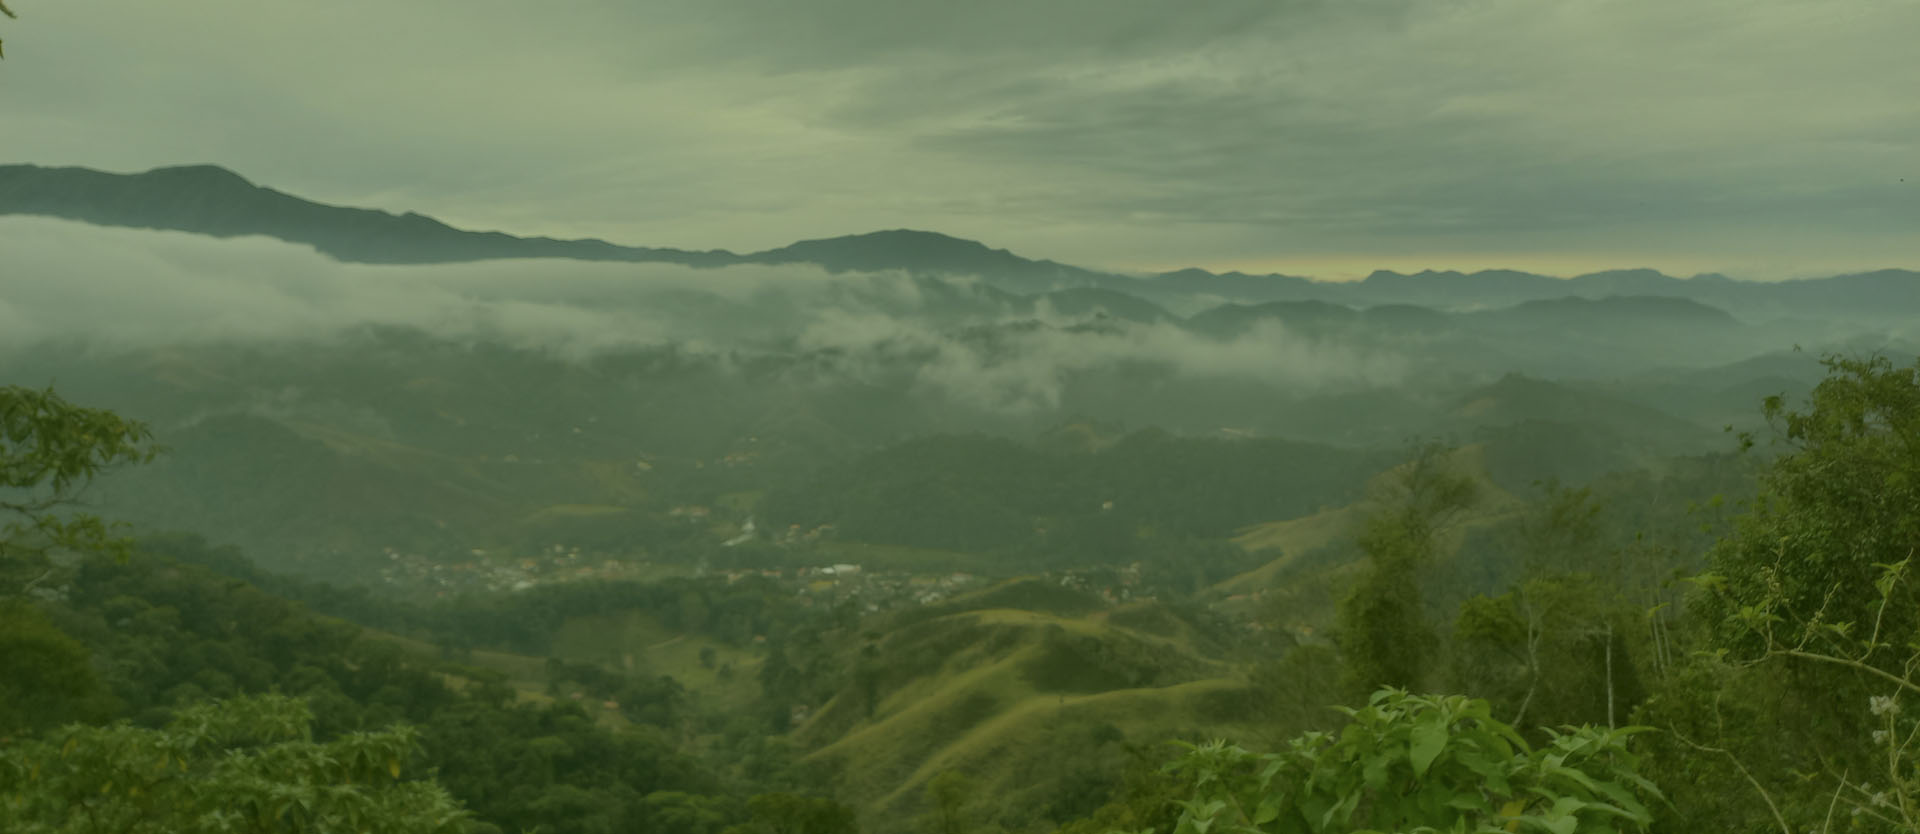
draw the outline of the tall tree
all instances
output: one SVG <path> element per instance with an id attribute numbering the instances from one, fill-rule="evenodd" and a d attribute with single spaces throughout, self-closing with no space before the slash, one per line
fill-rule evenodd
<path id="1" fill-rule="evenodd" d="M 17 18 L 17 15 L 8 8 L 2 0 L 0 0 L 0 14 L 4 14 L 7 18 L 12 19 Z M 0 57 L 4 57 L 3 45 L 3 41 L 0 41 Z"/>
<path id="2" fill-rule="evenodd" d="M 28 594 L 51 578 L 55 570 L 50 558 L 59 552 L 121 550 L 126 546 L 99 517 L 71 510 L 93 478 L 117 464 L 149 462 L 157 452 L 148 426 L 106 410 L 86 408 L 68 402 L 50 390 L 0 386 L 0 598 Z"/>
<path id="3" fill-rule="evenodd" d="M 1698 598 L 1726 641 L 1758 650 L 1763 637 L 1727 617 L 1740 607 L 1765 601 L 1776 606 L 1778 615 L 1802 622 L 1849 623 L 1868 629 L 1878 614 L 1878 595 L 1870 591 L 1886 565 L 1913 556 L 1920 541 L 1920 363 L 1900 368 L 1884 357 L 1860 359 L 1830 357 L 1823 361 L 1830 373 L 1813 391 L 1804 411 L 1792 409 L 1778 397 L 1768 398 L 1763 407 L 1785 451 L 1763 475 L 1761 494 L 1730 536 L 1722 540 L 1710 556 L 1722 592 Z M 1899 589 L 1897 602 L 1878 623 L 1887 636 L 1899 639 L 1920 636 L 1920 590 L 1910 585 Z"/>
<path id="4" fill-rule="evenodd" d="M 1520 576 L 1503 594 L 1476 596 L 1462 604 L 1454 629 L 1454 671 L 1458 685 L 1471 694 L 1486 696 L 1524 730 L 1532 723 L 1545 727 L 1586 723 L 1616 726 L 1641 695 L 1623 636 L 1634 632 L 1635 613 L 1622 596 L 1602 539 L 1601 506 L 1588 488 L 1570 489 L 1550 482 L 1514 525 L 1509 543 L 1517 552 Z"/>
<path id="5" fill-rule="evenodd" d="M 1782 448 L 1763 476 L 1759 496 L 1710 554 L 1710 571 L 1696 578 L 1690 607 L 1707 650 L 1666 680 L 1639 719 L 1670 731 L 1655 740 L 1654 766 L 1695 784 L 1703 802 L 1681 804 L 1685 823 L 1721 827 L 1770 825 L 1784 832 L 1802 830 L 1838 811 L 1871 830 L 1920 831 L 1920 724 L 1920 587 L 1911 576 L 1920 539 L 1920 363 L 1904 368 L 1884 358 L 1826 358 L 1827 375 L 1800 410 L 1772 397 L 1764 405 Z"/>
<path id="6" fill-rule="evenodd" d="M 75 563 L 61 557 L 100 551 L 124 551 L 125 545 L 99 517 L 70 511 L 94 476 L 116 464 L 149 461 L 155 453 L 147 427 L 107 411 L 76 406 L 49 391 L 0 385 L 0 670 L 0 735 L 40 728 L 66 721 L 100 717 L 106 703 L 85 647 L 55 627 L 33 603 L 34 597 L 57 596 L 61 573 Z"/>
<path id="7" fill-rule="evenodd" d="M 36 606 L 17 601 L 0 601 L 0 669 L 6 672 L 0 675 L 0 744 L 13 734 L 29 732 L 72 721 L 98 719 L 108 713 L 111 700 L 102 686 L 86 646 L 55 627 Z"/>
<path id="8" fill-rule="evenodd" d="M 1356 542 L 1369 559 L 1364 575 L 1339 603 L 1336 639 L 1345 663 L 1348 688 L 1361 693 L 1380 687 L 1419 686 L 1438 642 L 1425 611 L 1417 573 L 1435 559 L 1442 536 L 1478 498 L 1478 484 L 1455 470 L 1450 448 L 1430 443 L 1385 479 L 1372 497 L 1373 511 L 1360 525 Z"/>
<path id="9" fill-rule="evenodd" d="M 925 788 L 926 797 L 932 808 L 936 834 L 963 834 L 966 828 L 963 810 L 972 797 L 975 789 L 972 779 L 962 772 L 954 770 L 944 770 L 930 779 Z"/>

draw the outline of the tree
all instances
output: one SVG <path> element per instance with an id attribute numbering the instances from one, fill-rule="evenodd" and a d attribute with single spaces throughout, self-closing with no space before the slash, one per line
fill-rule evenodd
<path id="1" fill-rule="evenodd" d="M 407 762 L 419 752 L 418 733 L 404 726 L 348 735 L 323 744 L 310 740 L 311 715 L 303 701 L 280 696 L 257 696 L 187 708 L 162 730 L 141 729 L 124 723 L 103 727 L 72 725 L 48 738 L 0 748 L 0 804 L 13 832 L 61 832 L 65 834 L 157 834 L 180 831 L 297 832 L 357 831 L 372 834 L 424 834 L 462 831 L 468 814 L 434 782 L 406 777 Z"/>
<path id="2" fill-rule="evenodd" d="M 1500 596 L 1479 595 L 1463 603 L 1453 631 L 1455 672 L 1458 684 L 1472 694 L 1484 694 L 1512 716 L 1510 723 L 1521 728 L 1587 722 L 1615 727 L 1643 694 L 1623 640 L 1634 612 L 1618 599 L 1612 588 L 1583 573 L 1528 578 Z"/>
<path id="3" fill-rule="evenodd" d="M 1897 368 L 1885 357 L 1862 359 L 1827 357 L 1828 376 L 1813 390 L 1805 411 L 1790 410 L 1778 396 L 1767 399 L 1763 409 L 1787 449 L 1762 476 L 1762 491 L 1750 510 L 1710 554 L 1716 592 L 1697 599 L 1724 642 L 1752 650 L 1760 648 L 1762 636 L 1727 616 L 1763 600 L 1776 602 L 1781 615 L 1865 629 L 1880 611 L 1879 595 L 1871 591 L 1886 565 L 1911 556 L 1920 537 L 1920 364 Z M 1920 637 L 1920 589 L 1907 584 L 1879 624 L 1890 638 Z"/>
<path id="4" fill-rule="evenodd" d="M 1438 550 L 1440 537 L 1478 498 L 1478 485 L 1470 477 L 1454 472 L 1448 449 L 1431 443 L 1387 477 L 1372 499 L 1375 509 L 1361 524 L 1356 541 L 1369 560 L 1365 573 L 1339 605 L 1336 639 L 1346 665 L 1349 686 L 1363 693 L 1381 686 L 1419 685 L 1438 642 L 1427 619 L 1417 573 L 1432 562 Z"/>
<path id="5" fill-rule="evenodd" d="M 102 718 L 108 711 L 110 700 L 90 662 L 90 653 L 84 645 L 57 629 L 37 607 L 16 601 L 0 603 L 0 669 L 6 670 L 0 677 L 0 744 L 13 734 L 37 730 L 70 721 Z"/>
<path id="6" fill-rule="evenodd" d="M 812 797 L 789 793 L 770 793 L 753 796 L 747 803 L 755 824 L 768 834 L 856 834 L 858 829 L 853 808 L 828 798 Z"/>
<path id="7" fill-rule="evenodd" d="M 0 597 L 30 593 L 55 573 L 49 556 L 61 551 L 125 551 L 126 543 L 114 537 L 108 526 L 96 516 L 63 511 L 74 505 L 94 477 L 116 464 L 149 462 L 157 453 L 148 426 L 106 410 L 85 408 L 67 402 L 52 391 L 6 386 L 0 388 L 0 565 Z"/>
<path id="8" fill-rule="evenodd" d="M 962 811 L 974 792 L 974 783 L 966 774 L 955 770 L 944 770 L 930 779 L 925 788 L 926 797 L 933 810 L 937 834 L 962 834 L 965 829 Z"/>
<path id="9" fill-rule="evenodd" d="M 1920 728 L 1911 709 L 1920 697 L 1920 589 L 1911 576 L 1920 535 L 1920 364 L 1899 368 L 1886 358 L 1825 358 L 1828 373 L 1800 411 L 1770 397 L 1763 408 L 1784 447 L 1762 476 L 1759 496 L 1709 555 L 1709 571 L 1695 578 L 1689 608 L 1706 650 L 1670 677 L 1637 719 L 1670 730 L 1652 744 L 1654 765 L 1697 782 L 1705 796 L 1759 794 L 1763 800 L 1681 808 L 1691 822 L 1723 824 L 1741 815 L 1749 827 L 1770 824 L 1784 832 L 1832 826 L 1835 814 L 1881 830 L 1920 832 Z"/>
<path id="10" fill-rule="evenodd" d="M 0 0 L 0 14 L 4 14 L 8 19 L 16 19 L 17 15 L 7 8 L 3 0 Z M 0 58 L 4 58 L 4 53 L 3 48 L 0 48 Z M 0 47 L 3 47 L 3 42 L 0 42 Z"/>
<path id="11" fill-rule="evenodd" d="M 0 684 L 0 735 L 105 715 L 105 695 L 90 664 L 87 648 L 59 630 L 28 599 L 51 592 L 63 553 L 109 551 L 124 553 L 126 547 L 97 516 L 62 511 L 74 504 L 95 475 L 114 464 L 150 460 L 155 453 L 147 427 L 107 411 L 77 407 L 49 391 L 0 385 L 0 669 L 7 670 Z"/>
<path id="12" fill-rule="evenodd" d="M 717 834 L 727 828 L 734 818 L 728 807 L 732 801 L 719 797 L 697 795 L 679 791 L 656 791 L 645 796 L 641 804 L 641 825 L 638 830 L 646 831 L 673 832 L 677 834 Z"/>
<path id="13" fill-rule="evenodd" d="M 1537 724 L 1602 723 L 1612 728 L 1641 695 L 1622 637 L 1633 632 L 1634 612 L 1620 596 L 1617 577 L 1599 576 L 1582 569 L 1604 564 L 1600 510 L 1589 489 L 1569 489 L 1550 483 L 1514 526 L 1513 544 L 1519 552 L 1520 578 L 1504 594 L 1475 596 L 1462 604 L 1453 632 L 1455 672 L 1462 690 L 1487 697 L 1512 715 L 1510 723 L 1525 730 L 1529 715 L 1544 716 Z"/>

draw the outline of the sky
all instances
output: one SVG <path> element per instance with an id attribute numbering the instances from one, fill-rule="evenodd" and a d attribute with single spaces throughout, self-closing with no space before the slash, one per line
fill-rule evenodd
<path id="1" fill-rule="evenodd" d="M 169 164 L 220 163 L 259 183 L 322 202 L 424 212 L 463 227 L 697 249 L 761 250 L 804 239 L 893 228 L 929 229 L 1063 262 L 1132 272 L 1194 266 L 1343 278 L 1388 269 L 1511 267 L 1560 274 L 1629 266 L 1771 278 L 1920 264 L 1920 56 L 1917 0 L 1099 0 L 576 0 L 548 5 L 479 0 L 169 0 L 16 0 L 17 21 L 0 20 L 0 161 L 135 171 Z"/>

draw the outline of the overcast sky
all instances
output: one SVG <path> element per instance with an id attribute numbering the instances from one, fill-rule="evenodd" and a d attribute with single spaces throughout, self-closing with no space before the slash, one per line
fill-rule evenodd
<path id="1" fill-rule="evenodd" d="M 217 162 L 261 183 L 320 201 L 425 212 L 462 226 L 663 246 L 757 250 L 801 239 L 901 227 L 938 230 L 1036 257 L 1128 270 L 1194 265 L 1339 276 L 1386 268 L 1511 266 L 1559 273 L 1633 265 L 1765 277 L 1920 263 L 1920 0 L 835 0 L 643 0 L 534 3 L 487 0 L 11 0 L 19 21 L 0 20 L 0 160 L 132 171 L 167 164 Z"/>

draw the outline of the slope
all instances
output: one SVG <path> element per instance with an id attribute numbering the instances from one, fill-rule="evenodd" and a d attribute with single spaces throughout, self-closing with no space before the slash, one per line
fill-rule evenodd
<path id="1" fill-rule="evenodd" d="M 1022 829 L 1055 812 L 1062 782 L 1088 767 L 1108 767 L 1124 757 L 1118 745 L 1228 731 L 1245 716 L 1234 708 L 1247 688 L 1213 636 L 1155 602 L 1141 602 L 1115 608 L 1031 578 L 1007 582 L 918 612 L 895 627 L 872 634 L 859 651 L 869 671 L 832 697 L 792 734 L 808 765 L 831 772 L 836 793 L 867 810 L 866 828 L 903 831 L 924 808 L 922 790 L 929 779 L 948 769 L 968 774 L 997 809 L 993 823 Z M 996 607 L 1022 601 L 1021 608 Z"/>
<path id="2" fill-rule="evenodd" d="M 1366 558 L 1351 543 L 1357 528 L 1392 492 L 1389 486 L 1410 464 L 1402 464 L 1377 475 L 1369 483 L 1366 497 L 1352 504 L 1301 517 L 1245 527 L 1233 541 L 1248 552 L 1272 556 L 1265 564 L 1216 584 L 1212 591 L 1226 598 L 1226 609 L 1246 612 L 1261 605 L 1274 615 L 1268 617 L 1298 636 L 1309 637 L 1324 630 L 1333 621 L 1334 603 Z M 1475 481 L 1480 494 L 1472 508 L 1443 531 L 1439 561 L 1443 565 L 1457 556 L 1470 533 L 1510 520 L 1523 501 L 1496 481 L 1489 470 L 1486 445 L 1471 445 L 1454 450 L 1446 460 L 1451 470 Z"/>
<path id="3" fill-rule="evenodd" d="M 547 258 L 663 262 L 712 267 L 738 261 L 731 253 L 619 246 L 603 241 L 516 237 L 498 232 L 476 232 L 457 229 L 424 215 L 324 205 L 254 184 L 230 170 L 212 165 L 164 167 L 137 174 L 112 174 L 79 167 L 51 168 L 29 165 L 0 165 L 0 214 L 28 214 L 64 218 L 102 225 L 184 231 L 221 237 L 263 235 L 310 246 L 341 261 L 376 263 L 440 263 L 502 258 Z"/>

